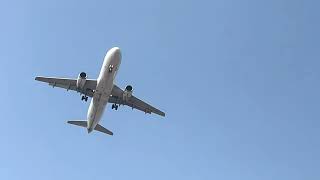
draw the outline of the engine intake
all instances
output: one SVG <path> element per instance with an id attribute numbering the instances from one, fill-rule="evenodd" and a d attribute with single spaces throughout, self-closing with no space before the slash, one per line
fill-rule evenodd
<path id="1" fill-rule="evenodd" d="M 78 89 L 82 90 L 86 82 L 87 74 L 85 72 L 81 72 L 78 77 L 77 81 L 77 85 L 76 83 Z"/>
<path id="2" fill-rule="evenodd" d="M 127 85 L 125 89 L 126 91 L 130 91 L 130 93 L 133 89 L 131 85 Z"/>
<path id="3" fill-rule="evenodd" d="M 133 89 L 131 85 L 127 85 L 124 92 L 123 93 L 123 99 L 124 101 L 128 101 L 131 97 L 132 95 Z"/>
<path id="4" fill-rule="evenodd" d="M 84 78 L 88 77 L 87 76 L 87 75 L 85 72 L 81 72 L 79 75 L 79 77 Z"/>

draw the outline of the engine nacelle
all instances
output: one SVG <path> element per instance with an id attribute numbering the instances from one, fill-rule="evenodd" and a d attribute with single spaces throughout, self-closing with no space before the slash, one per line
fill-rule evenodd
<path id="1" fill-rule="evenodd" d="M 77 82 L 77 88 L 82 90 L 86 82 L 87 74 L 85 72 L 81 72 L 78 77 Z"/>
<path id="2" fill-rule="evenodd" d="M 123 99 L 124 101 L 128 101 L 129 99 L 132 95 L 133 89 L 131 85 L 130 85 L 126 86 L 126 87 L 123 93 Z"/>

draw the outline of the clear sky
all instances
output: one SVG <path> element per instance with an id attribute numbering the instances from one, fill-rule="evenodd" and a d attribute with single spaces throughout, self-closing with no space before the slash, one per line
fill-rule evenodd
<path id="1" fill-rule="evenodd" d="M 259 1 L 253 0 L 173 1 L 169 0 L 149 1 L 98 1 L 58 0 L 54 1 L 32 0 L 27 1 L 1 0 L 0 5 L 0 68 L 1 86 L 0 179 L 27 180 L 67 180 L 71 179 L 156 180 L 172 179 L 195 180 L 271 180 L 320 180 L 320 116 L 319 112 L 320 46 L 319 2 L 310 0 L 279 0 Z M 106 50 L 118 45 L 122 51 L 122 63 L 116 79 L 119 86 L 133 85 L 135 95 L 165 111 L 168 116 L 147 115 L 123 106 L 117 111 L 107 108 L 101 124 L 114 132 L 115 136 L 107 136 L 98 132 L 87 134 L 87 130 L 66 124 L 66 120 L 85 119 L 89 103 L 81 102 L 79 94 L 48 86 L 33 79 L 38 75 L 76 78 L 81 71 L 87 72 L 89 78 L 97 78 Z"/>

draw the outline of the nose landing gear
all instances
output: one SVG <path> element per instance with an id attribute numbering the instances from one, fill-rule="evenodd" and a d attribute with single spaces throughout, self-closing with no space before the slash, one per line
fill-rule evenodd
<path id="1" fill-rule="evenodd" d="M 116 109 L 118 109 L 118 105 L 114 104 L 112 104 L 112 109 L 118 110 Z"/>
<path id="2" fill-rule="evenodd" d="M 109 65 L 109 72 L 111 73 L 113 69 L 114 66 L 113 65 Z"/>

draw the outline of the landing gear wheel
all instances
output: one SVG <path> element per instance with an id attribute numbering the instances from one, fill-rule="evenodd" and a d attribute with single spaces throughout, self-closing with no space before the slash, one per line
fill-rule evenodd
<path id="1" fill-rule="evenodd" d="M 112 109 L 118 110 L 116 109 L 118 109 L 118 105 L 114 104 L 112 104 Z"/>
<path id="2" fill-rule="evenodd" d="M 111 73 L 113 69 L 113 65 L 110 65 L 109 68 L 109 72 Z"/>
<path id="3" fill-rule="evenodd" d="M 82 96 L 81 100 L 83 101 L 84 99 L 87 103 L 88 97 L 87 96 Z"/>

